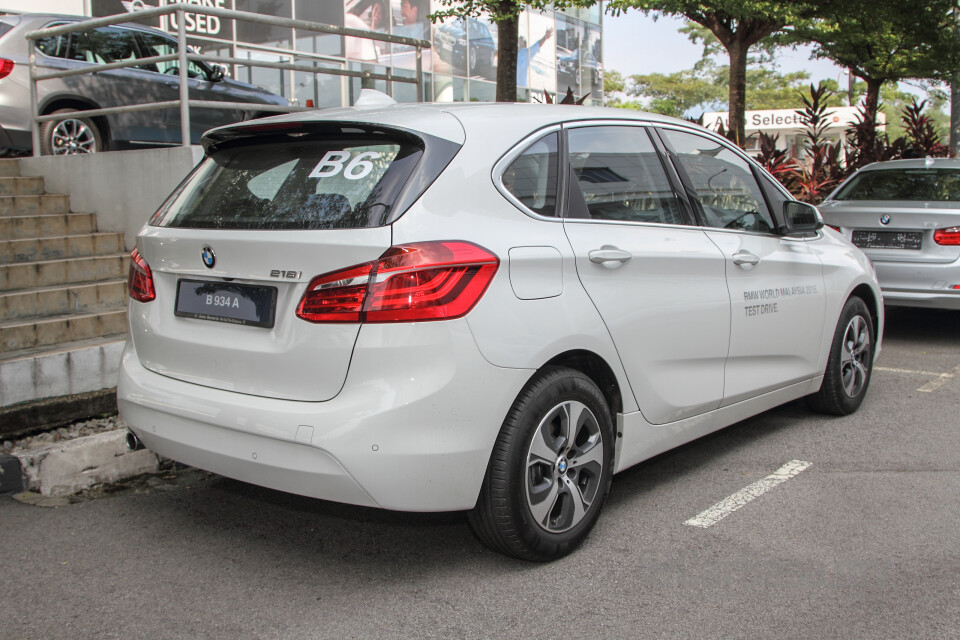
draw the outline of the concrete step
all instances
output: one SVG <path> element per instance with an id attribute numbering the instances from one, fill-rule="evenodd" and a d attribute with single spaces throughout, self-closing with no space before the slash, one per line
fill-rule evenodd
<path id="1" fill-rule="evenodd" d="M 94 233 L 90 234 L 9 240 L 0 240 L 0 264 L 5 264 L 113 254 L 123 252 L 123 235 L 118 233 Z"/>
<path id="2" fill-rule="evenodd" d="M 29 215 L 19 216 L 0 216 L 0 237 L 7 240 L 76 235 L 95 232 L 97 227 L 95 214 L 87 213 L 68 213 L 65 214 Z"/>
<path id="3" fill-rule="evenodd" d="M 46 194 L 42 195 L 0 196 L 0 216 L 35 215 L 69 213 L 69 195 L 54 195 Z"/>
<path id="4" fill-rule="evenodd" d="M 0 177 L 0 196 L 40 195 L 44 193 L 44 181 L 42 177 Z"/>
<path id="5" fill-rule="evenodd" d="M 19 159 L 0 159 L 0 177 L 16 177 L 20 176 L 20 163 Z"/>
<path id="6" fill-rule="evenodd" d="M 41 261 L 0 265 L 0 291 L 10 292 L 48 286 L 81 283 L 87 283 L 126 277 L 129 261 L 129 254 L 118 253 L 111 255 Z"/>
<path id="7" fill-rule="evenodd" d="M 97 338 L 124 333 L 127 327 L 125 306 L 120 308 L 105 308 L 79 314 L 68 314 L 40 319 L 13 320 L 0 323 L 0 353 L 12 352 L 30 348 L 51 346 L 67 342 Z"/>
<path id="8" fill-rule="evenodd" d="M 0 358 L 0 407 L 39 400 L 39 399 L 93 392 L 116 387 L 120 360 L 126 338 L 125 333 L 116 335 L 63 344 L 48 348 L 33 348 L 5 354 Z"/>
<path id="9" fill-rule="evenodd" d="M 102 282 L 78 285 L 45 287 L 8 293 L 0 293 L 0 322 L 75 313 L 89 312 L 95 309 L 113 307 L 123 307 L 126 303 L 126 280 L 115 279 Z"/>

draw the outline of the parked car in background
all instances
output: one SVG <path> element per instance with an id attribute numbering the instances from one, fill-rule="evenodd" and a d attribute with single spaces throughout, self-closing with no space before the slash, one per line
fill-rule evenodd
<path id="1" fill-rule="evenodd" d="M 887 161 L 867 165 L 852 175 L 830 194 L 820 207 L 826 223 L 836 228 L 865 252 L 875 265 L 886 305 L 938 308 L 960 310 L 960 159 L 922 159 Z"/>
<path id="2" fill-rule="evenodd" d="M 40 144 L 42 154 L 72 154 L 148 146 L 176 145 L 181 142 L 180 109 L 150 110 L 96 117 L 82 117 L 83 110 L 123 106 L 151 102 L 178 100 L 180 83 L 178 61 L 171 61 L 42 81 L 38 85 L 40 115 L 63 114 L 64 120 L 45 122 L 40 125 Z M 87 69 L 114 62 L 177 53 L 177 40 L 160 30 L 133 24 L 122 24 L 44 38 L 36 42 L 38 68 L 41 73 L 54 70 Z M 29 89 L 29 66 L 25 33 L 46 27 L 81 21 L 78 17 L 41 14 L 0 15 L 0 148 L 16 151 L 30 150 L 32 146 Z M 201 62 L 189 62 L 190 99 L 270 105 L 288 105 L 288 100 L 260 88 L 225 78 L 222 68 Z M 191 142 L 198 143 L 204 131 L 214 127 L 263 115 L 254 110 L 194 108 L 190 110 Z"/>
<path id="3" fill-rule="evenodd" d="M 574 105 L 474 104 L 397 105 L 295 114 L 215 129 L 204 136 L 205 158 L 141 231 L 132 255 L 129 283 L 130 338 L 122 358 L 117 400 L 133 446 L 240 480 L 308 496 L 380 508 L 416 511 L 469 510 L 472 529 L 487 546 L 522 559 L 549 560 L 572 551 L 596 522 L 614 473 L 705 434 L 799 397 L 824 413 L 851 414 L 864 400 L 883 329 L 883 307 L 874 273 L 864 254 L 823 224 L 815 207 L 797 201 L 735 145 L 689 122 L 648 114 Z"/>

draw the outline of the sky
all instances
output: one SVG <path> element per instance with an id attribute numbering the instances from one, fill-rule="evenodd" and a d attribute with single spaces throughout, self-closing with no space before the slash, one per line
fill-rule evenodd
<path id="1" fill-rule="evenodd" d="M 683 26 L 685 20 L 664 16 L 656 20 L 632 9 L 615 18 L 606 13 L 603 17 L 604 47 L 604 69 L 620 71 L 625 77 L 634 74 L 662 73 L 667 74 L 691 68 L 701 55 L 702 46 L 691 43 L 678 29 Z M 845 86 L 847 79 L 845 71 L 826 60 L 811 60 L 808 47 L 797 51 L 785 50 L 778 55 L 780 70 L 784 72 L 803 70 L 808 71 L 812 82 L 830 78 Z"/>

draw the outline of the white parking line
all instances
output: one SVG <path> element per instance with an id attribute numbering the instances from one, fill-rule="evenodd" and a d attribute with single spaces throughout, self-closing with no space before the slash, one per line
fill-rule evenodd
<path id="1" fill-rule="evenodd" d="M 794 460 L 787 463 L 772 474 L 748 486 L 685 522 L 684 524 L 704 528 L 710 527 L 756 498 L 789 479 L 797 475 L 812 465 L 813 463 L 799 460 Z"/>
<path id="2" fill-rule="evenodd" d="M 876 367 L 875 369 L 880 371 L 904 374 L 934 376 L 935 379 L 925 384 L 917 389 L 918 392 L 930 393 L 935 391 L 942 387 L 946 382 L 960 374 L 960 365 L 950 372 L 942 373 L 892 368 Z"/>

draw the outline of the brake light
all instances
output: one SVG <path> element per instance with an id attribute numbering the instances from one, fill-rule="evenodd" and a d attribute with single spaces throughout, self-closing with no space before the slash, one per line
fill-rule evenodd
<path id="1" fill-rule="evenodd" d="M 377 261 L 318 276 L 311 281 L 297 309 L 297 316 L 311 322 L 361 322 L 380 323 L 451 319 L 461 317 L 470 311 L 484 294 L 499 266 L 499 259 L 483 247 L 463 241 L 444 241 L 411 244 L 389 248 Z"/>
<path id="2" fill-rule="evenodd" d="M 138 249 L 134 248 L 131 253 L 131 257 L 128 278 L 128 292 L 131 298 L 140 302 L 149 302 L 155 299 L 156 296 L 152 277 L 152 273 L 148 264 L 139 253 Z"/>
<path id="3" fill-rule="evenodd" d="M 934 240 L 937 244 L 942 245 L 953 246 L 960 245 L 960 227 L 950 227 L 952 228 L 938 229 L 934 232 Z"/>
<path id="4" fill-rule="evenodd" d="M 0 58 L 0 79 L 7 77 L 13 71 L 15 64 L 12 60 Z"/>

